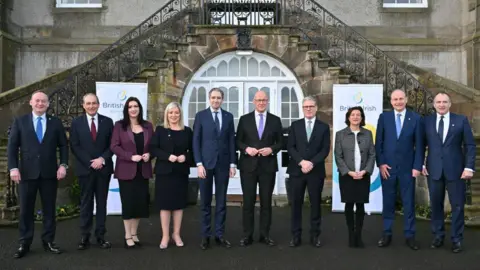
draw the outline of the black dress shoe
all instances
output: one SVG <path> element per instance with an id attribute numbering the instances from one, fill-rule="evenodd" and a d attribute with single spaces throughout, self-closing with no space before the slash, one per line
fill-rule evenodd
<path id="1" fill-rule="evenodd" d="M 461 242 L 456 242 L 452 244 L 452 252 L 455 253 L 459 253 L 463 250 L 462 247 Z"/>
<path id="2" fill-rule="evenodd" d="M 299 237 L 293 237 L 290 242 L 289 245 L 289 247 L 297 247 L 301 245 L 301 238 Z"/>
<path id="3" fill-rule="evenodd" d="M 43 242 L 43 246 L 45 250 L 46 251 L 55 254 L 61 254 L 62 252 L 58 246 L 56 246 L 56 244 L 52 242 Z"/>
<path id="4" fill-rule="evenodd" d="M 88 238 L 81 238 L 80 243 L 79 241 L 78 248 L 76 249 L 81 250 L 85 250 L 89 248 L 90 244 L 90 242 Z"/>
<path id="5" fill-rule="evenodd" d="M 99 247 L 103 249 L 107 249 L 111 248 L 111 243 L 102 238 L 97 238 L 97 243 L 99 246 Z"/>
<path id="6" fill-rule="evenodd" d="M 267 245 L 268 246 L 275 246 L 276 244 L 270 237 L 266 236 L 260 236 L 259 241 L 261 243 L 263 243 Z"/>
<path id="7" fill-rule="evenodd" d="M 442 246 L 443 246 L 444 242 L 443 239 L 439 238 L 435 238 L 432 242 L 430 247 L 434 249 L 439 248 Z"/>
<path id="8" fill-rule="evenodd" d="M 131 249 L 136 248 L 136 245 L 132 238 L 126 238 L 124 244 L 124 248 L 127 249 Z M 134 245 L 129 245 L 128 242 L 128 240 L 132 240 L 133 244 Z"/>
<path id="9" fill-rule="evenodd" d="M 314 247 L 318 248 L 322 246 L 322 243 L 319 236 L 314 236 L 316 237 L 311 237 L 311 245 Z"/>
<path id="10" fill-rule="evenodd" d="M 142 245 L 140 241 L 135 241 L 135 239 L 133 239 L 133 237 L 137 237 L 138 240 L 138 238 L 137 235 L 132 235 L 132 240 L 133 240 L 136 246 L 141 247 Z"/>
<path id="11" fill-rule="evenodd" d="M 215 241 L 217 245 L 220 245 L 226 248 L 230 248 L 231 247 L 231 243 L 229 241 L 222 237 L 215 237 Z"/>
<path id="12" fill-rule="evenodd" d="M 204 250 L 208 249 L 210 244 L 210 238 L 203 238 L 200 245 L 201 249 Z"/>
<path id="13" fill-rule="evenodd" d="M 19 248 L 17 250 L 14 255 L 14 258 L 21 258 L 25 256 L 30 250 L 30 246 L 26 244 L 20 244 Z"/>
<path id="14" fill-rule="evenodd" d="M 384 235 L 378 242 L 378 247 L 387 247 L 391 244 L 392 238 L 392 236 L 390 235 Z"/>
<path id="15" fill-rule="evenodd" d="M 245 237 L 241 239 L 240 242 L 240 246 L 245 247 L 251 245 L 252 245 L 253 241 L 253 238 L 251 237 Z"/>
<path id="16" fill-rule="evenodd" d="M 406 240 L 406 244 L 410 249 L 415 250 L 419 250 L 419 248 L 417 244 L 417 242 L 416 242 L 414 237 L 410 237 L 412 238 L 407 238 Z"/>

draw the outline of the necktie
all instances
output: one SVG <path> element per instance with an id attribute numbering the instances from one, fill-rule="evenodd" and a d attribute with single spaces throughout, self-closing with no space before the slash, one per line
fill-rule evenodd
<path id="1" fill-rule="evenodd" d="M 444 130 L 444 116 L 441 116 L 441 118 L 439 122 L 438 130 L 438 134 L 443 145 L 443 140 L 444 140 L 443 136 Z"/>
<path id="2" fill-rule="evenodd" d="M 93 117 L 91 119 L 91 129 L 90 127 L 91 135 L 94 142 L 96 140 L 97 132 L 95 122 L 94 120 L 96 119 Z"/>
<path id="3" fill-rule="evenodd" d="M 263 134 L 264 128 L 264 121 L 263 114 L 259 114 L 260 120 L 259 119 L 258 134 L 260 139 L 261 139 Z"/>
<path id="4" fill-rule="evenodd" d="M 401 125 L 401 114 L 399 114 L 401 113 L 397 114 L 396 123 L 396 127 L 397 139 L 399 138 L 401 131 L 402 126 Z"/>
<path id="5" fill-rule="evenodd" d="M 312 121 L 310 120 L 308 120 L 307 123 L 307 131 L 306 129 L 307 133 L 307 140 L 309 141 L 311 136 L 312 130 L 311 125 Z"/>
<path id="6" fill-rule="evenodd" d="M 215 126 L 218 134 L 219 132 L 220 134 L 220 125 L 218 115 L 218 111 L 216 111 L 214 112 L 215 116 L 214 118 Z"/>
<path id="7" fill-rule="evenodd" d="M 42 118 L 41 117 L 37 117 L 36 133 L 38 141 L 41 143 L 43 138 L 43 129 L 42 120 L 41 122 Z"/>

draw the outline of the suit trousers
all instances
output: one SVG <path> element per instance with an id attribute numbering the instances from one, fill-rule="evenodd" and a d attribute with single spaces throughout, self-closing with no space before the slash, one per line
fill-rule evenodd
<path id="1" fill-rule="evenodd" d="M 395 207 L 397 195 L 397 186 L 399 186 L 404 212 L 404 237 L 409 238 L 415 236 L 415 187 L 416 179 L 411 176 L 411 171 L 401 176 L 393 175 L 393 174 L 387 179 L 382 181 L 383 210 L 382 214 L 383 218 L 384 235 L 392 235 L 392 228 L 395 217 Z"/>
<path id="2" fill-rule="evenodd" d="M 89 238 L 93 223 L 93 218 L 94 200 L 95 198 L 96 210 L 96 218 L 95 216 L 96 223 L 95 236 L 98 238 L 103 238 L 106 232 L 105 221 L 106 223 L 106 214 L 108 191 L 110 179 L 110 175 L 103 174 L 91 168 L 89 175 L 79 177 L 79 183 L 81 190 L 80 220 L 80 228 L 82 237 Z"/>
<path id="3" fill-rule="evenodd" d="M 461 179 L 451 180 L 447 180 L 442 172 L 441 178 L 437 180 L 429 177 L 428 182 L 429 191 L 432 213 L 431 229 L 436 238 L 442 239 L 445 237 L 444 214 L 444 208 L 445 188 L 447 189 L 452 211 L 451 240 L 455 243 L 463 240 L 464 222 L 464 206 L 466 198 L 465 197 L 466 187 L 465 180 Z"/>
<path id="4" fill-rule="evenodd" d="M 199 179 L 199 184 L 201 199 L 201 211 L 202 237 L 207 238 L 211 236 L 211 207 L 213 187 L 213 182 L 215 182 L 215 237 L 222 237 L 225 230 L 226 208 L 226 198 L 229 179 L 229 167 L 223 168 L 216 167 L 213 169 L 206 169 L 206 179 Z"/>
<path id="5" fill-rule="evenodd" d="M 20 243 L 30 245 L 32 242 L 34 234 L 34 220 L 35 204 L 37 192 L 39 191 L 42 205 L 43 227 L 43 232 L 41 237 L 44 242 L 53 242 L 55 237 L 56 225 L 56 201 L 58 182 L 55 178 L 50 179 L 38 178 L 36 179 L 21 179 L 19 186 L 20 210 L 19 233 L 20 231 Z"/>
<path id="6" fill-rule="evenodd" d="M 310 237 L 317 237 L 320 235 L 321 215 L 321 197 L 324 184 L 324 179 L 310 175 L 292 176 L 291 174 L 290 178 L 292 190 L 291 225 L 292 235 L 295 237 L 301 237 L 302 231 L 302 210 L 304 201 L 305 189 L 308 188 L 308 192 L 310 204 Z"/>
<path id="7" fill-rule="evenodd" d="M 256 194 L 257 182 L 259 187 L 260 205 L 260 235 L 268 238 L 271 224 L 272 198 L 272 194 L 275 184 L 275 180 L 276 172 L 266 172 L 259 168 L 258 168 L 252 172 L 241 171 L 240 173 L 243 196 L 243 226 L 244 236 L 249 237 L 253 237 L 254 227 L 254 213 L 256 198 Z"/>

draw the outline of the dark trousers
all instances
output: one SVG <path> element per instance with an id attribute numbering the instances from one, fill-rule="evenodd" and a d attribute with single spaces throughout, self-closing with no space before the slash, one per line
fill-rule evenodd
<path id="1" fill-rule="evenodd" d="M 94 200 L 95 198 L 96 210 L 96 223 L 95 236 L 98 238 L 103 238 L 106 232 L 105 221 L 106 223 L 106 212 L 108 192 L 110 179 L 110 175 L 105 175 L 91 169 L 90 175 L 79 177 L 79 183 L 81 190 L 80 220 L 80 228 L 82 237 L 89 239 L 93 223 L 93 218 Z"/>
<path id="2" fill-rule="evenodd" d="M 21 180 L 19 186 L 20 208 L 20 219 L 19 223 L 20 243 L 30 245 L 32 242 L 34 234 L 34 220 L 35 204 L 37 192 L 39 191 L 42 205 L 42 209 L 41 213 L 43 217 L 43 232 L 41 237 L 44 242 L 53 242 L 55 237 L 56 225 L 56 200 L 58 183 L 57 179 L 47 179 L 40 178 L 36 179 Z"/>
<path id="3" fill-rule="evenodd" d="M 275 183 L 275 172 L 263 172 L 261 167 L 252 172 L 247 172 L 241 171 L 240 173 L 243 196 L 243 226 L 244 236 L 249 237 L 253 237 L 254 227 L 254 211 L 256 199 L 256 194 L 257 182 L 259 187 L 260 205 L 260 235 L 267 237 L 269 234 L 271 223 L 271 212 L 272 208 L 271 204 L 273 191 Z"/>
<path id="4" fill-rule="evenodd" d="M 213 169 L 206 169 L 206 179 L 199 179 L 199 184 L 201 199 L 201 211 L 202 237 L 206 238 L 211 236 L 211 207 L 213 187 L 215 181 L 215 237 L 222 237 L 225 231 L 226 207 L 226 198 L 229 179 L 229 168 L 219 168 L 217 167 Z"/>
<path id="5" fill-rule="evenodd" d="M 344 212 L 349 233 L 353 233 L 354 231 L 357 236 L 361 235 L 362 230 L 363 226 L 365 213 L 364 204 L 362 203 L 345 203 L 345 212 Z M 354 216 L 354 214 L 354 204 L 356 207 L 356 211 Z"/>
<path id="6" fill-rule="evenodd" d="M 292 198 L 293 200 L 291 208 L 291 217 L 292 215 L 291 225 L 292 235 L 295 237 L 301 237 L 302 229 L 302 210 L 304 201 L 305 189 L 308 187 L 309 200 L 311 205 L 310 208 L 310 237 L 316 237 L 320 235 L 321 215 L 321 197 L 324 183 L 324 179 L 319 178 L 306 175 L 301 176 L 291 176 Z"/>
<path id="7" fill-rule="evenodd" d="M 385 235 L 392 235 L 392 228 L 395 217 L 395 208 L 397 193 L 397 186 L 399 186 L 404 212 L 404 237 L 409 238 L 415 236 L 415 178 L 408 174 L 401 176 L 392 175 L 387 179 L 382 181 L 383 209 L 382 215 L 383 217 L 383 226 Z"/>
<path id="8" fill-rule="evenodd" d="M 437 180 L 428 178 L 428 183 L 431 207 L 432 209 L 432 217 L 431 226 L 432 232 L 436 238 L 444 239 L 445 235 L 445 230 L 444 221 L 445 217 L 444 212 L 444 208 L 445 188 L 447 189 L 451 206 L 452 212 L 451 237 L 452 242 L 459 242 L 463 240 L 464 222 L 464 210 L 466 186 L 464 180 L 460 179 L 453 180 L 451 181 L 446 179 L 443 174 L 441 178 Z"/>

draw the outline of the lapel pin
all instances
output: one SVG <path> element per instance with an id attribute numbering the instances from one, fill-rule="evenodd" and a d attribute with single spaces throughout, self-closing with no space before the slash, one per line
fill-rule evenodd
<path id="1" fill-rule="evenodd" d="M 412 119 L 408 118 L 409 121 Z"/>
<path id="2" fill-rule="evenodd" d="M 456 125 L 452 124 L 452 128 L 453 127 Z"/>

